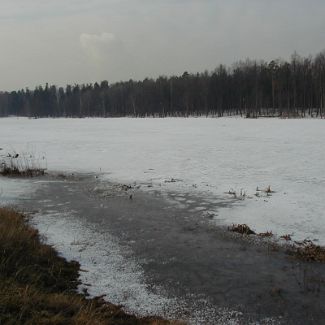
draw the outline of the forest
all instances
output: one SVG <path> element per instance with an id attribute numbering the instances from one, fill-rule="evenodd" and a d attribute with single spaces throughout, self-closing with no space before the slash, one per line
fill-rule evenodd
<path id="1" fill-rule="evenodd" d="M 161 76 L 155 80 L 147 78 L 142 81 L 131 80 L 109 84 L 108 80 L 92 84 L 68 85 L 64 88 L 51 85 L 38 86 L 34 90 L 26 89 L 8 92 L 0 92 L 0 116 L 55 117 L 121 117 L 125 116 L 140 117 L 152 116 L 157 117 L 220 116 L 238 115 L 255 118 L 260 117 L 325 117 L 325 50 L 314 56 L 302 57 L 295 52 L 288 61 L 277 59 L 269 62 L 249 60 L 241 61 L 229 66 L 220 65 L 213 72 L 191 73 L 185 72 L 180 76 Z"/>

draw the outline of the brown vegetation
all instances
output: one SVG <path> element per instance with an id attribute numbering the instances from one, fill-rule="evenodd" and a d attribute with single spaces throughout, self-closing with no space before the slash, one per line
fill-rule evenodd
<path id="1" fill-rule="evenodd" d="M 306 240 L 301 243 L 295 243 L 299 245 L 293 249 L 293 254 L 295 257 L 305 261 L 314 262 L 320 262 L 324 263 L 325 261 L 325 248 L 318 245 L 315 245 L 313 242 Z"/>
<path id="2" fill-rule="evenodd" d="M 154 317 L 140 318 L 127 314 L 118 306 L 105 302 L 102 298 L 88 299 L 83 295 L 77 293 L 79 266 L 78 262 L 68 262 L 57 254 L 52 247 L 41 243 L 38 232 L 26 224 L 25 217 L 11 210 L 0 208 L 0 324 L 125 324 L 171 324 L 171 322 Z"/>
<path id="3" fill-rule="evenodd" d="M 263 233 L 259 233 L 258 236 L 265 238 L 273 237 L 273 233 L 271 231 L 267 231 Z"/>
<path id="4" fill-rule="evenodd" d="M 244 224 L 240 225 L 242 224 L 235 225 L 237 224 L 233 224 L 232 226 L 227 229 L 230 231 L 239 233 L 243 235 L 255 235 L 256 233 L 251 229 L 250 229 L 248 225 Z"/>
<path id="5" fill-rule="evenodd" d="M 45 170 L 41 169 L 37 169 L 33 170 L 33 169 L 22 170 L 22 171 L 17 168 L 12 168 L 5 166 L 4 167 L 0 169 L 0 175 L 5 176 L 12 176 L 29 177 L 33 177 L 42 176 L 45 174 Z"/>
<path id="6" fill-rule="evenodd" d="M 290 234 L 286 234 L 280 237 L 280 238 L 285 240 L 286 241 L 291 241 L 292 239 L 291 240 L 291 235 Z"/>
<path id="7" fill-rule="evenodd" d="M 32 154 L 20 154 L 13 152 L 14 153 L 9 153 L 5 155 L 0 155 L 0 175 L 5 176 L 13 176 L 32 177 L 41 176 L 45 174 L 45 168 L 42 163 L 46 164 L 45 157 L 36 157 Z"/>

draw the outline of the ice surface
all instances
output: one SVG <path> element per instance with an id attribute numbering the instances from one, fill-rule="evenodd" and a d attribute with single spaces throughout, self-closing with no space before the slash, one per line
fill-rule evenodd
<path id="1" fill-rule="evenodd" d="M 28 199 L 32 191 L 36 190 L 36 185 L 32 183 L 29 179 L 13 179 L 2 177 L 0 175 L 0 206 L 7 206 L 14 205 L 17 199 L 23 200 L 24 198 Z"/>
<path id="2" fill-rule="evenodd" d="M 101 233 L 90 224 L 86 224 L 76 217 L 70 212 L 66 215 L 54 212 L 45 214 L 41 213 L 37 214 L 33 217 L 32 222 L 46 238 L 46 241 L 51 244 L 60 252 L 64 252 L 64 257 L 70 260 L 76 260 L 80 262 L 83 271 L 79 274 L 82 282 L 80 289 L 87 288 L 88 292 L 93 296 L 100 295 L 104 293 L 108 294 L 107 299 L 111 302 L 117 304 L 122 304 L 128 310 L 142 315 L 151 314 L 163 314 L 166 307 L 171 313 L 176 302 L 161 295 L 150 292 L 146 287 L 142 269 L 131 255 L 125 258 L 129 250 L 125 247 L 121 248 L 115 238 L 107 233 Z"/>
<path id="3" fill-rule="evenodd" d="M 219 119 L 205 118 L 127 119 L 42 119 L 6 118 L 0 120 L 0 147 L 5 150 L 28 151 L 46 156 L 49 169 L 59 171 L 100 172 L 104 178 L 119 182 L 145 184 L 142 188 L 150 190 L 157 188 L 163 191 L 193 192 L 201 196 L 229 197 L 228 190 L 233 189 L 239 197 L 240 192 L 247 194 L 233 206 L 221 209 L 217 207 L 219 220 L 224 220 L 225 224 L 238 223 L 246 223 L 258 232 L 271 231 L 280 235 L 291 233 L 295 239 L 311 238 L 319 240 L 320 244 L 325 244 L 325 199 L 325 129 L 323 120 L 296 120 L 223 118 Z M 260 196 L 255 196 L 256 188 L 265 189 L 270 185 L 275 192 L 268 196 L 262 191 Z"/>
<path id="4" fill-rule="evenodd" d="M 205 299 L 196 297 L 176 298 L 168 297 L 161 288 L 153 286 L 148 287 L 143 269 L 128 247 L 120 245 L 117 238 L 106 232 L 100 230 L 93 225 L 84 221 L 72 212 L 64 214 L 54 212 L 46 213 L 41 212 L 34 215 L 31 222 L 37 227 L 47 242 L 55 247 L 67 260 L 77 260 L 81 265 L 80 279 L 82 283 L 79 288 L 81 291 L 86 288 L 91 297 L 106 294 L 105 298 L 112 303 L 124 306 L 124 310 L 140 315 L 157 315 L 173 319 L 185 318 L 191 324 L 199 325 L 216 324 L 240 324 L 241 313 L 224 308 L 218 308 L 212 305 Z"/>

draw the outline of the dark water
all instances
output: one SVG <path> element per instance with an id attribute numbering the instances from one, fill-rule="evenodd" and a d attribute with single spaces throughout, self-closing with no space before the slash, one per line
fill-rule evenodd
<path id="1" fill-rule="evenodd" d="M 48 200 L 60 211 L 64 212 L 72 210 L 102 231 L 106 231 L 118 237 L 121 243 L 130 246 L 133 253 L 139 260 L 145 272 L 148 283 L 161 286 L 173 297 L 201 297 L 208 300 L 213 306 L 230 308 L 242 312 L 240 323 L 256 323 L 268 317 L 281 317 L 283 324 L 325 324 L 325 264 L 304 263 L 291 259 L 284 252 L 272 250 L 270 245 L 257 244 L 236 238 L 222 228 L 217 227 L 199 213 L 193 211 L 193 207 L 200 205 L 202 199 L 188 195 L 186 199 L 191 199 L 191 206 L 182 207 L 174 204 L 159 193 L 146 193 L 139 190 L 129 190 L 112 183 L 104 187 L 92 176 L 62 178 L 62 182 L 44 182 L 31 200 L 23 202 L 23 208 L 33 210 L 40 210 L 45 214 L 49 208 L 43 201 Z M 61 202 L 70 202 L 61 207 Z M 219 204 L 230 204 L 222 201 Z M 207 324 L 213 321 L 207 319 Z"/>

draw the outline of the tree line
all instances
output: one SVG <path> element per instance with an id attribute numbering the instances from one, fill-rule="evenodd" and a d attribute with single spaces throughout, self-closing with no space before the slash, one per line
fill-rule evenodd
<path id="1" fill-rule="evenodd" d="M 64 88 L 53 85 L 38 86 L 33 90 L 26 89 L 9 92 L 0 92 L 0 116 L 57 117 L 114 117 L 131 116 L 138 117 L 155 116 L 159 117 L 174 116 L 213 116 L 240 115 L 250 117 L 270 116 L 295 117 L 313 116 L 318 117 L 325 117 L 325 51 L 314 56 L 302 57 L 295 52 L 288 61 L 279 59 L 268 62 L 248 60 L 238 62 L 229 67 L 221 65 L 211 72 L 198 73 L 194 74 L 185 72 L 180 76 L 165 77 L 161 76 L 155 80 L 147 78 L 142 81 L 129 81 L 110 84 L 106 81 L 92 84 L 74 85 L 68 85 Z"/>

